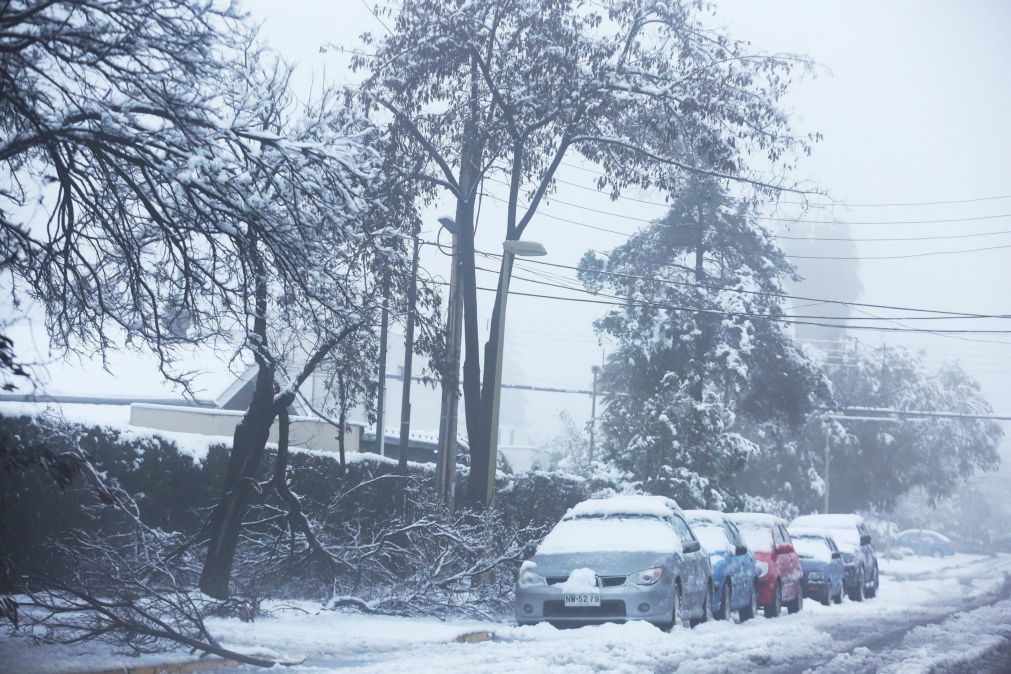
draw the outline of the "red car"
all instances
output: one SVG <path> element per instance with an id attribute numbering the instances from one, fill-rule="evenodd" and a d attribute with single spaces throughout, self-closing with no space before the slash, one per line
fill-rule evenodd
<path id="1" fill-rule="evenodd" d="M 794 549 L 786 521 L 773 515 L 757 513 L 736 513 L 728 515 L 738 527 L 745 542 L 756 558 L 758 603 L 763 607 L 766 617 L 778 617 L 784 604 L 791 614 L 803 609 L 802 569 L 799 558 Z"/>

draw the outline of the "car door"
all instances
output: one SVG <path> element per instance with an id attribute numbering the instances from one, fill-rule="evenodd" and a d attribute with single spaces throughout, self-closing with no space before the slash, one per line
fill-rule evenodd
<path id="1" fill-rule="evenodd" d="M 795 584 L 799 587 L 803 574 L 798 555 L 795 552 L 783 555 L 778 555 L 777 559 L 783 579 Z M 785 526 L 780 524 L 776 528 L 780 530 L 780 536 L 783 544 L 792 546 L 792 540 Z"/>
<path id="2" fill-rule="evenodd" d="M 684 553 L 682 580 L 684 584 L 684 600 L 690 611 L 694 613 L 703 605 L 708 581 L 708 557 L 701 547 L 687 523 L 678 514 L 672 514 L 672 521 L 676 532 L 685 548 L 691 545 L 698 545 L 696 552 Z"/>
<path id="3" fill-rule="evenodd" d="M 740 546 L 746 546 L 738 529 L 732 522 L 725 520 L 723 524 L 729 540 L 733 557 L 731 561 L 733 596 L 738 598 L 750 597 L 754 580 L 754 569 L 748 555 L 736 555 L 736 548 Z"/>

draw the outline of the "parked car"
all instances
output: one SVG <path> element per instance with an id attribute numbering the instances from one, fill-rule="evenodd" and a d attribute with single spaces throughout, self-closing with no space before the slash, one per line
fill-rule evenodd
<path id="1" fill-rule="evenodd" d="M 713 584 L 709 559 L 674 501 L 666 498 L 642 495 L 624 495 L 585 501 L 571 508 L 540 543 L 532 557 L 523 563 L 517 578 L 515 616 L 521 625 L 547 621 L 560 626 L 616 621 L 645 620 L 669 629 L 680 619 L 693 625 L 711 618 Z"/>
<path id="2" fill-rule="evenodd" d="M 742 622 L 756 616 L 758 603 L 756 582 L 757 572 L 755 556 L 748 548 L 738 528 L 724 513 L 710 510 L 685 510 L 684 514 L 695 535 L 701 542 L 703 550 L 709 554 L 714 588 L 712 610 L 717 619 L 732 620 L 735 611 Z"/>
<path id="3" fill-rule="evenodd" d="M 815 514 L 797 517 L 790 524 L 791 528 L 815 529 L 832 537 L 843 554 L 846 592 L 850 599 L 856 601 L 875 597 L 879 586 L 878 561 L 872 545 L 872 537 L 861 516 L 854 514 Z"/>
<path id="4" fill-rule="evenodd" d="M 920 529 L 912 529 L 899 532 L 892 545 L 910 549 L 915 555 L 940 557 L 953 555 L 956 551 L 952 542 L 949 538 L 935 531 Z"/>
<path id="5" fill-rule="evenodd" d="M 817 530 L 800 529 L 791 527 L 789 531 L 803 571 L 803 587 L 805 597 L 813 598 L 825 605 L 842 602 L 844 591 L 844 578 L 845 574 L 842 554 L 833 539 Z"/>
<path id="6" fill-rule="evenodd" d="M 784 520 L 773 515 L 756 513 L 736 513 L 727 515 L 738 527 L 748 548 L 754 553 L 758 575 L 757 590 L 758 601 L 767 617 L 777 617 L 785 604 L 791 614 L 803 609 L 802 569 Z"/>

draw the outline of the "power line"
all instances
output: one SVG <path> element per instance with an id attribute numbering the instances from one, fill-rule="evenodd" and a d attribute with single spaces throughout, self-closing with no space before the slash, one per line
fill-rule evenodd
<path id="1" fill-rule="evenodd" d="M 627 300 L 623 301 L 612 301 L 589 298 L 568 297 L 510 290 L 510 295 L 587 304 L 623 307 L 637 306 L 645 308 L 656 308 L 674 311 L 683 311 L 716 315 L 742 317 L 794 325 L 804 325 L 835 328 L 842 327 L 837 324 L 822 323 L 814 321 L 795 320 L 787 317 L 778 317 L 760 314 L 752 314 L 694 307 L 686 307 L 649 302 Z M 977 334 L 998 335 L 1011 334 L 1011 330 L 971 329 L 942 329 L 936 330 L 875 326 L 845 326 L 847 330 L 861 330 L 885 332 L 962 334 Z M 479 286 L 475 289 L 487 292 L 498 292 L 497 288 Z M 449 285 L 444 282 L 436 282 L 437 285 Z"/>
<path id="2" fill-rule="evenodd" d="M 932 201 L 891 202 L 862 203 L 838 201 L 834 200 L 829 204 L 813 204 L 807 201 L 791 201 L 770 199 L 766 200 L 758 200 L 766 203 L 789 204 L 823 208 L 839 206 L 844 207 L 902 207 L 925 206 L 959 204 L 1011 199 L 1011 194 L 959 199 Z M 562 165 L 596 175 L 607 177 L 605 173 L 563 161 Z M 642 203 L 661 206 L 670 206 L 668 202 L 659 202 L 620 195 L 619 199 L 626 199 Z M 555 181 L 582 189 L 602 194 L 601 190 L 561 179 Z M 738 199 L 743 201 L 747 199 Z"/>
<path id="3" fill-rule="evenodd" d="M 868 256 L 832 256 L 810 255 L 791 255 L 785 256 L 791 259 L 839 260 L 885 260 L 927 257 L 941 255 L 950 255 L 990 251 L 1011 248 L 1011 244 L 968 249 L 933 251 L 918 253 L 894 255 Z"/>
<path id="4" fill-rule="evenodd" d="M 899 259 L 980 252 L 1011 248 L 1011 244 L 960 250 L 931 251 L 913 254 L 874 256 L 845 256 L 784 254 L 785 259 L 849 260 L 874 260 Z M 796 240 L 855 241 L 906 241 L 965 238 L 1003 234 L 1010 234 L 1011 229 L 997 232 L 962 235 L 953 235 L 930 237 L 904 237 L 852 239 L 843 237 L 835 238 L 826 238 L 779 235 L 768 233 L 770 237 Z M 589 229 L 617 235 L 629 239 L 636 235 L 636 232 L 626 232 L 598 226 L 538 211 L 537 215 Z M 602 211 L 556 200 L 563 203 L 587 210 L 649 223 L 656 221 Z M 484 193 L 497 201 L 506 201 L 490 193 Z M 890 223 L 850 223 L 848 224 L 888 224 Z M 814 222 L 801 220 L 789 220 L 793 222 Z M 992 217 L 1011 217 L 1010 214 Z M 693 225 L 678 225 L 686 228 Z M 895 222 L 890 224 L 908 224 Z"/>
<path id="5" fill-rule="evenodd" d="M 774 238 L 792 240 L 859 241 L 865 242 L 882 241 L 907 241 L 967 238 L 1011 233 L 1010 229 L 995 232 L 919 237 L 850 238 L 846 237 L 827 238 L 769 234 Z M 755 215 L 747 216 L 754 219 L 787 222 L 848 225 L 871 224 L 879 225 L 888 224 L 916 224 L 950 222 L 959 222 L 969 220 L 1011 217 L 1011 213 L 973 218 L 924 221 L 853 222 L 838 221 L 826 222 L 789 218 L 779 218 L 768 216 Z M 644 218 L 591 207 L 567 201 L 552 196 L 545 198 L 547 202 L 554 202 L 586 211 L 627 220 L 651 224 L 656 222 L 658 218 Z M 501 185 L 508 186 L 504 181 L 488 178 L 487 180 Z M 603 231 L 630 236 L 630 233 L 604 229 Z M 554 219 L 563 219 L 544 213 L 538 213 Z M 498 201 L 505 201 L 505 199 L 489 194 Z M 662 204 L 669 209 L 672 204 Z M 686 227 L 693 227 L 696 225 L 678 225 Z M 564 220 L 568 222 L 575 222 L 570 220 Z"/>
<path id="6" fill-rule="evenodd" d="M 1008 314 L 983 314 L 929 309 L 912 307 L 831 300 L 763 291 L 709 285 L 671 279 L 667 279 L 617 272 L 590 269 L 582 267 L 549 262 L 531 258 L 523 259 L 522 264 L 533 264 L 564 269 L 587 272 L 609 276 L 630 278 L 698 288 L 714 291 L 724 291 L 783 299 L 791 299 L 805 301 L 822 302 L 850 307 L 862 307 L 903 311 L 918 313 L 930 313 L 970 318 L 1011 318 Z M 475 251 L 482 255 L 499 259 L 501 255 L 480 251 Z"/>
<path id="7" fill-rule="evenodd" d="M 845 321 L 853 320 L 868 321 L 882 321 L 893 322 L 899 320 L 962 320 L 974 318 L 1008 318 L 1001 316 L 982 316 L 974 317 L 945 315 L 944 316 L 891 317 L 887 316 L 855 317 L 799 314 L 801 315 L 783 315 L 784 320 L 800 319 L 809 320 L 822 320 Z M 578 292 L 595 296 L 622 301 L 626 299 L 622 296 L 588 290 L 571 284 L 555 283 L 550 280 L 539 280 L 521 276 L 514 273 L 511 278 L 535 284 Z M 764 314 L 757 314 L 741 312 L 732 314 L 747 317 L 766 318 L 770 320 L 778 320 L 778 318 Z M 674 307 L 672 308 L 688 311 L 709 311 L 705 309 L 691 307 Z M 493 273 L 498 271 L 477 266 L 476 270 Z M 533 270 L 522 269 L 537 275 Z M 541 279 L 547 278 L 541 274 Z M 561 279 L 566 282 L 571 279 Z M 658 278 L 659 283 L 664 281 Z"/>

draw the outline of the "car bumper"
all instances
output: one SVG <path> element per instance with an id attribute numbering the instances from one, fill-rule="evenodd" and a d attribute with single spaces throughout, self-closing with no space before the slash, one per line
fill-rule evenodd
<path id="1" fill-rule="evenodd" d="M 655 586 L 647 587 L 628 585 L 600 588 L 601 605 L 597 607 L 564 607 L 563 591 L 551 586 L 537 586 L 530 588 L 517 588 L 516 593 L 515 613 L 518 624 L 530 624 L 546 621 L 557 624 L 570 624 L 575 625 L 608 622 L 623 622 L 629 620 L 644 620 L 657 624 L 670 624 L 673 614 L 673 591 L 670 584 L 661 583 Z"/>
<path id="2" fill-rule="evenodd" d="M 855 587 L 859 582 L 859 571 L 857 565 L 848 565 L 844 567 L 844 583 L 847 589 Z"/>
<path id="3" fill-rule="evenodd" d="M 764 606 L 773 604 L 775 595 L 775 580 L 768 576 L 758 578 L 757 591 L 757 603 Z"/>
<path id="4" fill-rule="evenodd" d="M 805 577 L 802 582 L 805 597 L 810 597 L 816 599 L 821 599 L 828 598 L 831 593 L 832 583 L 831 579 L 821 579 L 813 580 Z"/>

